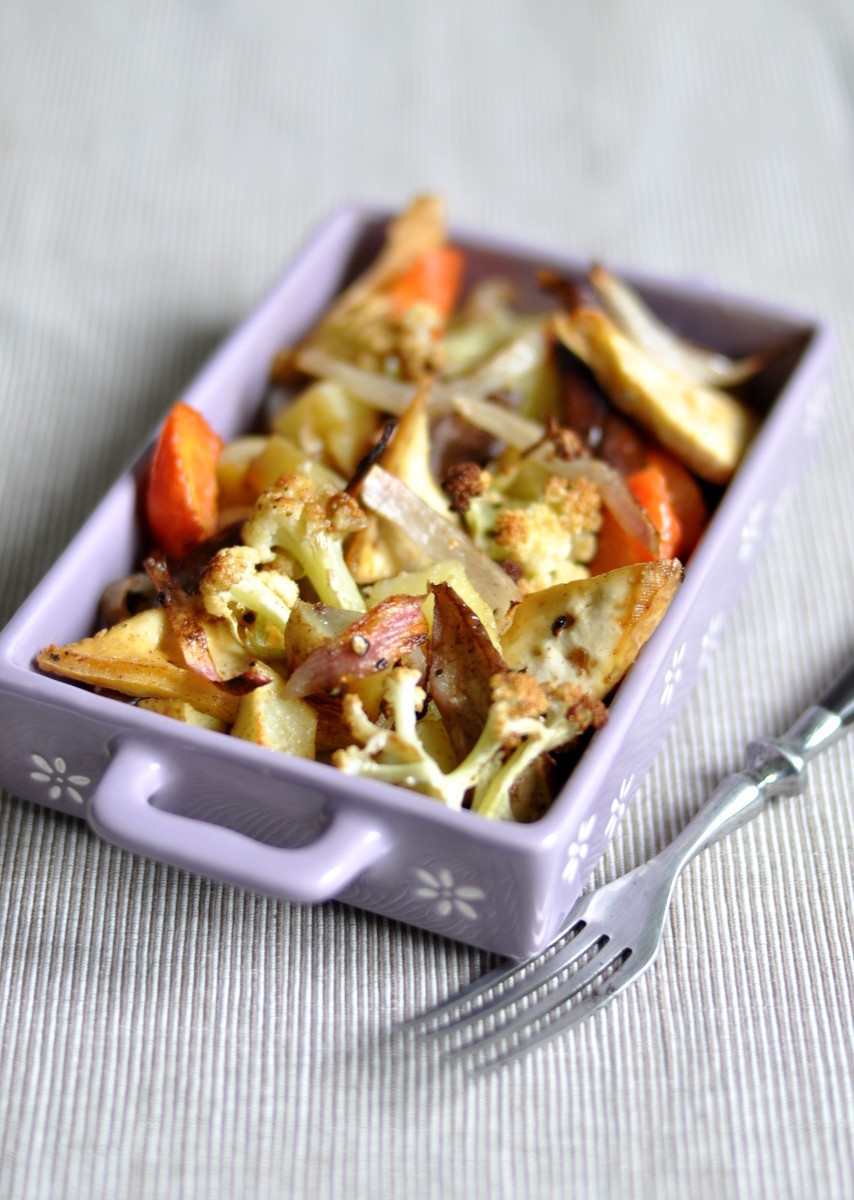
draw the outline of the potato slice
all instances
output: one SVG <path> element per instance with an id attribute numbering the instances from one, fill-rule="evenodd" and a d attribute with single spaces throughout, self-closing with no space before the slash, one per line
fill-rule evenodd
<path id="1" fill-rule="evenodd" d="M 224 722 L 200 711 L 185 701 L 173 698 L 147 697 L 139 701 L 137 707 L 150 711 L 156 712 L 186 724 L 209 729 L 216 732 L 226 732 L 228 727 Z"/>
<path id="2" fill-rule="evenodd" d="M 681 580 L 682 566 L 676 558 L 632 565 L 583 580 L 559 585 L 528 595 L 511 611 L 510 623 L 501 641 L 507 665 L 516 670 L 525 669 L 541 683 L 574 683 L 596 699 L 603 700 L 619 682 L 661 620 Z"/>
<path id="3" fill-rule="evenodd" d="M 766 365 L 768 354 L 756 353 L 735 361 L 720 353 L 684 340 L 658 318 L 641 297 L 626 281 L 618 277 L 598 263 L 589 273 L 589 280 L 602 306 L 623 333 L 660 363 L 695 383 L 725 388 L 735 387 L 757 373 Z"/>
<path id="4" fill-rule="evenodd" d="M 248 435 L 237 438 L 225 446 L 219 457 L 217 464 L 218 503 L 221 511 L 240 508 L 252 505 L 257 497 L 258 491 L 247 479 L 247 473 L 252 463 L 265 449 L 268 439 L 266 435 Z"/>
<path id="5" fill-rule="evenodd" d="M 331 486 L 337 489 L 344 487 L 345 480 L 327 466 L 311 457 L 293 441 L 280 433 L 274 433 L 264 439 L 264 445 L 248 466 L 246 473 L 246 485 L 252 496 L 252 503 L 264 491 L 274 486 L 281 476 L 295 474 L 306 476 L 318 484 Z"/>
<path id="6" fill-rule="evenodd" d="M 594 372 L 595 377 L 615 406 L 651 433 L 691 470 L 707 481 L 723 484 L 729 480 L 742 457 L 758 425 L 758 418 L 735 397 L 712 387 L 700 386 L 666 368 L 621 333 L 610 317 L 593 308 L 579 307 L 571 314 L 557 314 L 554 325 L 559 339 Z"/>
<path id="7" fill-rule="evenodd" d="M 274 432 L 289 440 L 302 454 L 326 463 L 348 479 L 372 444 L 379 422 L 377 411 L 350 394 L 336 382 L 325 380 L 311 385 L 291 403 L 284 406 L 272 421 Z"/>
<path id="8" fill-rule="evenodd" d="M 441 489 L 433 476 L 431 466 L 431 444 L 430 425 L 428 416 L 432 387 L 431 380 L 425 379 L 419 386 L 412 401 L 399 420 L 393 438 L 379 460 L 384 469 L 407 485 L 413 492 L 454 525 L 460 524 L 452 511 L 449 499 Z"/>
<path id="9" fill-rule="evenodd" d="M 429 592 L 429 585 L 447 583 L 479 618 L 494 646 L 500 648 L 500 638 L 494 614 L 484 599 L 469 580 L 461 563 L 454 559 L 444 559 L 421 571 L 403 572 L 378 582 L 368 590 L 368 604 L 371 609 L 387 597 L 397 594 L 419 596 Z M 424 611 L 431 629 L 434 601 L 431 593 L 424 602 Z"/>
<path id="10" fill-rule="evenodd" d="M 201 712 L 230 725 L 236 716 L 239 700 L 218 687 L 216 682 L 183 666 L 180 649 L 173 635 L 164 608 L 156 608 L 139 613 L 128 620 L 75 643 L 60 647 L 51 645 L 37 656 L 39 668 L 53 674 L 134 697 L 154 697 L 183 700 Z M 248 659 L 243 658 L 243 667 L 248 666 Z"/>
<path id="11" fill-rule="evenodd" d="M 285 697 L 284 692 L 284 680 L 270 669 L 265 668 L 272 681 L 241 698 L 232 735 L 272 749 L 310 759 L 315 759 L 317 716 L 311 705 L 301 699 Z"/>

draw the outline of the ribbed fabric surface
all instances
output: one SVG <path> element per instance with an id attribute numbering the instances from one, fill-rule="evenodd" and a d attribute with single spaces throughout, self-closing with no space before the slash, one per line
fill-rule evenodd
<path id="1" fill-rule="evenodd" d="M 15 611 L 158 418 L 225 333 L 250 309 L 323 216 L 353 198 L 395 207 L 426 186 L 444 192 L 457 223 L 724 286 L 827 316 L 839 336 L 832 400 L 815 463 L 791 500 L 701 682 L 594 877 L 603 882 L 648 857 L 677 832 L 723 775 L 740 766 L 750 736 L 782 731 L 854 650 L 854 10 L 846 0 L 523 2 L 392 4 L 374 0 L 281 4 L 4 0 L 0 24 L 0 624 Z M 312 909 L 277 903 L 116 851 L 79 823 L 5 794 L 0 802 L 0 1197 L 11 1200 L 275 1197 L 439 1200 L 577 1197 L 719 1200 L 846 1200 L 854 1194 L 854 742 L 841 742 L 813 765 L 805 795 L 783 801 L 690 865 L 680 885 L 659 964 L 597 1018 L 503 1071 L 474 1080 L 395 1033 L 397 1024 L 492 965 L 487 955 L 336 904 Z"/>

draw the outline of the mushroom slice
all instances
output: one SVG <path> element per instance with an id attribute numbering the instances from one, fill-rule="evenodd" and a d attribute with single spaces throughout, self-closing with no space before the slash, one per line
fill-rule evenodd
<path id="1" fill-rule="evenodd" d="M 657 437 L 659 441 L 696 474 L 712 483 L 727 483 L 739 463 L 757 427 L 757 417 L 738 399 L 718 389 L 698 385 L 666 368 L 623 334 L 607 315 L 593 308 L 580 307 L 571 314 L 558 314 L 554 317 L 556 333 L 565 346 L 588 366 L 615 406 Z"/>
<path id="2" fill-rule="evenodd" d="M 597 265 L 590 271 L 589 280 L 602 306 L 622 332 L 661 364 L 697 384 L 725 388 L 733 387 L 757 374 L 766 365 L 767 357 L 760 352 L 736 361 L 721 353 L 693 344 L 681 338 L 655 315 L 632 287 L 601 265 Z"/>
<path id="3" fill-rule="evenodd" d="M 109 627 L 118 623 L 141 611 L 154 606 L 157 598 L 155 586 L 145 573 L 137 572 L 111 582 L 104 588 L 99 603 L 99 612 L 105 625 Z"/>
<path id="4" fill-rule="evenodd" d="M 583 580 L 562 584 L 526 596 L 511 612 L 509 625 L 502 637 L 502 650 L 509 666 L 515 670 L 526 670 L 541 683 L 573 683 L 598 700 L 603 700 L 620 681 L 662 619 L 681 581 L 682 566 L 675 558 L 628 566 Z"/>

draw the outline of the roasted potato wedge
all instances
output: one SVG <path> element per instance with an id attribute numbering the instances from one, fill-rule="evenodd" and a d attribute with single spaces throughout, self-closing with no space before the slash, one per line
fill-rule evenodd
<path id="1" fill-rule="evenodd" d="M 140 613 L 126 621 L 75 643 L 60 647 L 50 646 L 37 656 L 39 668 L 54 674 L 133 697 L 154 697 L 182 700 L 201 712 L 230 725 L 237 714 L 239 699 L 223 690 L 201 673 L 187 669 L 163 608 L 154 608 Z M 220 662 L 241 663 L 240 670 L 248 668 L 250 662 L 237 645 L 225 652 L 224 638 L 214 636 L 220 655 Z"/>
<path id="2" fill-rule="evenodd" d="M 351 395 L 337 383 L 326 380 L 311 385 L 292 403 L 284 407 L 273 420 L 273 431 L 285 438 L 304 456 L 308 456 L 347 478 L 351 476 L 372 442 L 380 419 L 378 412 Z M 293 471 L 294 466 L 278 472 Z"/>
<path id="3" fill-rule="evenodd" d="M 137 707 L 150 711 L 159 713 L 186 724 L 219 732 L 226 732 L 228 727 L 224 722 L 198 710 L 186 701 L 174 698 L 146 697 L 139 701 Z"/>
<path id="4" fill-rule="evenodd" d="M 232 735 L 278 751 L 314 760 L 318 717 L 311 705 L 299 698 L 289 697 L 284 694 L 285 684 L 281 677 L 268 669 L 271 679 L 267 685 L 252 692 L 240 700 Z"/>
<path id="5" fill-rule="evenodd" d="M 515 670 L 526 670 L 541 683 L 573 683 L 598 700 L 604 699 L 622 678 L 660 622 L 681 581 L 682 567 L 676 558 L 628 566 L 587 579 L 556 586 L 524 597 L 511 613 L 509 625 L 502 638 L 502 649 L 508 665 Z"/>
<path id="6" fill-rule="evenodd" d="M 607 315 L 593 308 L 579 307 L 570 314 L 562 313 L 554 317 L 555 329 L 561 342 L 590 368 L 614 405 L 651 433 L 692 471 L 709 482 L 724 484 L 730 479 L 757 428 L 757 417 L 734 396 L 712 387 L 700 385 L 667 369 L 624 335 Z"/>

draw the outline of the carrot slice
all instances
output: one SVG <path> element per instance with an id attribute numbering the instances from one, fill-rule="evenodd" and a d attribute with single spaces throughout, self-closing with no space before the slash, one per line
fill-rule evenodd
<path id="1" fill-rule="evenodd" d="M 650 563 L 653 558 L 679 558 L 690 553 L 705 519 L 705 507 L 698 527 L 688 527 L 687 521 L 697 521 L 697 498 L 702 505 L 703 496 L 686 471 L 687 481 L 681 477 L 679 463 L 674 463 L 675 470 L 670 469 L 670 462 L 655 462 L 656 451 L 650 451 L 646 459 L 647 465 L 625 477 L 632 494 L 648 515 L 658 535 L 658 554 L 654 557 L 646 547 L 623 528 L 607 509 L 603 517 L 594 559 L 590 566 L 591 574 L 596 575 L 635 563 Z M 696 497 L 691 487 L 696 488 Z"/>
<path id="2" fill-rule="evenodd" d="M 146 493 L 146 512 L 153 539 L 171 559 L 181 559 L 197 544 L 215 532 L 217 524 L 217 494 L 216 463 L 225 443 L 210 427 L 202 415 L 184 403 L 178 401 L 169 412 L 160 434 L 151 463 Z"/>
<path id="3" fill-rule="evenodd" d="M 460 293 L 466 257 L 459 248 L 445 245 L 425 251 L 391 287 L 390 294 L 395 315 L 400 315 L 415 304 L 427 304 L 444 317 L 448 317 L 454 310 Z"/>
<path id="4" fill-rule="evenodd" d="M 691 472 L 670 454 L 659 448 L 649 448 L 646 457 L 647 464 L 658 468 L 665 477 L 670 505 L 677 517 L 682 534 L 674 550 L 675 556 L 686 559 L 699 540 L 708 519 L 707 505 L 699 484 Z"/>
<path id="5" fill-rule="evenodd" d="M 648 465 L 630 474 L 627 479 L 630 490 L 647 513 L 659 536 L 658 557 L 662 559 L 674 557 L 677 547 L 681 542 L 682 533 L 679 519 L 674 509 L 669 492 L 666 478 L 661 468 L 656 465 Z"/>
<path id="6" fill-rule="evenodd" d="M 621 526 L 608 509 L 603 512 L 602 524 L 599 532 L 596 553 L 590 564 L 591 575 L 597 575 L 629 565 L 652 561 L 654 556 L 641 542 L 636 539 Z"/>

